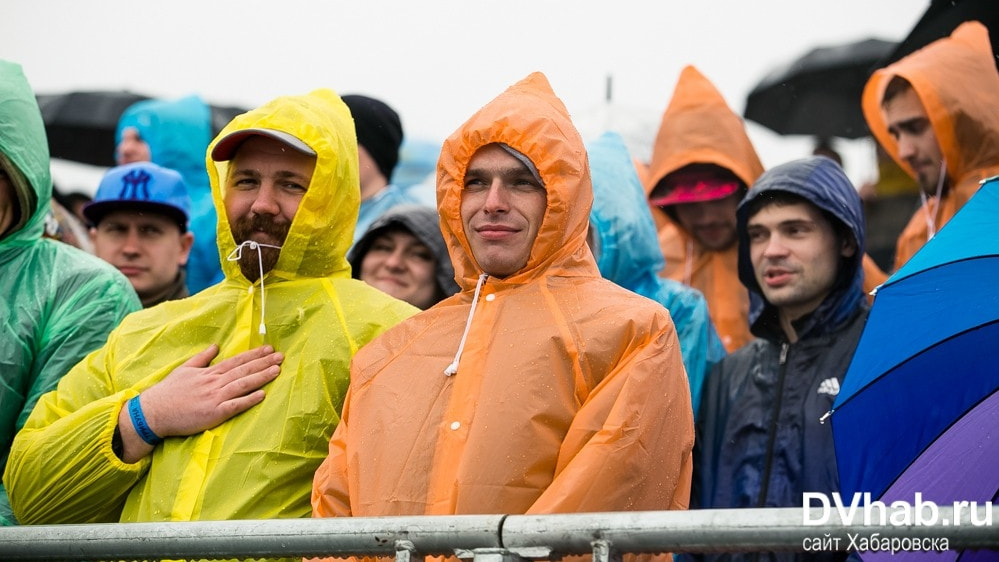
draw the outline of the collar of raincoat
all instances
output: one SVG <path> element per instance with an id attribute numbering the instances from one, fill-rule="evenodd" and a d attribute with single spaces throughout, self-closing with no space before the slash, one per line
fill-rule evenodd
<path id="1" fill-rule="evenodd" d="M 26 220 L 22 220 L 20 228 L 6 235 L 0 242 L 5 246 L 9 244 L 21 244 L 42 238 L 45 218 L 51 207 L 52 182 L 49 166 L 49 153 L 43 121 L 35 96 L 19 64 L 0 60 L 0 97 L 3 101 L 3 117 L 0 121 L 0 149 L 9 165 L 17 168 L 21 177 L 11 173 L 11 180 L 14 184 L 19 208 L 27 204 L 32 207 Z"/>
<path id="2" fill-rule="evenodd" d="M 318 154 L 311 182 L 301 201 L 275 266 L 266 276 L 287 279 L 325 277 L 329 276 L 350 278 L 350 267 L 346 259 L 346 253 L 353 239 L 360 199 L 356 138 L 349 110 L 336 93 L 327 89 L 319 89 L 305 95 L 282 97 L 233 119 L 209 145 L 206 156 L 214 202 L 218 213 L 217 235 L 223 270 L 227 279 L 246 280 L 237 263 L 225 259 L 236 247 L 225 210 L 223 181 L 229 162 L 214 162 L 210 155 L 216 144 L 229 133 L 250 128 L 269 128 L 289 133 L 302 140 Z"/>
<path id="3" fill-rule="evenodd" d="M 491 143 L 504 143 L 531 159 L 546 187 L 547 208 L 525 267 L 500 281 L 505 284 L 523 284 L 548 276 L 599 276 L 595 261 L 586 243 L 588 220 L 593 198 L 587 156 L 581 137 L 573 125 L 562 101 L 556 97 L 544 75 L 537 71 L 509 88 L 477 112 L 444 142 L 438 166 L 437 198 L 442 230 L 459 284 L 464 291 L 474 289 L 481 271 L 474 259 L 461 220 L 461 197 L 467 164 L 478 149 Z"/>
<path id="4" fill-rule="evenodd" d="M 909 175 L 916 177 L 909 164 L 898 158 L 898 143 L 888 132 L 881 105 L 884 92 L 893 77 L 900 76 L 910 82 L 924 106 L 947 164 L 949 178 L 952 186 L 961 182 L 967 174 L 999 165 L 999 77 L 987 28 L 978 22 L 972 21 L 958 26 L 950 36 L 934 42 L 889 66 L 874 72 L 865 87 L 862 97 L 862 107 L 869 127 L 878 141 Z"/>
<path id="5" fill-rule="evenodd" d="M 653 148 L 653 152 L 646 178 L 645 191 L 646 197 L 665 176 L 687 165 L 696 163 L 715 164 L 731 171 L 749 187 L 763 172 L 763 166 L 747 134 L 742 119 L 730 109 L 721 94 L 709 80 L 694 67 L 688 65 L 682 70 L 671 99 L 664 113 Z"/>

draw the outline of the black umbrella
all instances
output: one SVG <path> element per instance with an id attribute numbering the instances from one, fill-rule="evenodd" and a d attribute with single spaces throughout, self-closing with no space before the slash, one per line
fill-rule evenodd
<path id="1" fill-rule="evenodd" d="M 930 5 L 906 37 L 880 62 L 879 67 L 886 66 L 898 60 L 936 40 L 950 35 L 957 26 L 966 21 L 977 20 L 988 28 L 993 52 L 997 52 L 997 33 L 999 33 L 999 3 L 994 0 L 933 0 Z"/>
<path id="2" fill-rule="evenodd" d="M 869 134 L 861 107 L 861 96 L 865 83 L 879 62 L 895 48 L 896 43 L 877 39 L 868 39 L 843 45 L 815 48 L 796 60 L 775 70 L 762 79 L 749 94 L 744 113 L 745 117 L 783 135 L 797 134 L 824 137 L 860 138 Z"/>
<path id="3" fill-rule="evenodd" d="M 115 135 L 121 115 L 134 103 L 152 98 L 147 96 L 126 91 L 76 91 L 59 94 L 37 94 L 37 98 L 46 130 L 51 157 L 105 167 L 114 166 Z M 209 105 L 212 135 L 216 134 L 234 117 L 246 111 L 243 107 Z"/>
<path id="4" fill-rule="evenodd" d="M 58 94 L 40 94 L 36 96 L 46 130 L 51 157 L 101 166 L 114 166 L 115 133 L 120 116 L 132 104 L 150 97 L 126 91 L 77 91 Z"/>

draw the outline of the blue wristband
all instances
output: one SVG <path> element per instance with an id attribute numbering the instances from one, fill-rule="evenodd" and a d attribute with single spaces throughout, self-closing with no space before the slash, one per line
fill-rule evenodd
<path id="1" fill-rule="evenodd" d="M 140 397 L 137 396 L 128 401 L 128 409 L 130 418 L 134 428 L 141 439 L 148 444 L 154 446 L 161 442 L 163 439 L 155 434 L 148 425 L 143 413 L 140 402 Z"/>

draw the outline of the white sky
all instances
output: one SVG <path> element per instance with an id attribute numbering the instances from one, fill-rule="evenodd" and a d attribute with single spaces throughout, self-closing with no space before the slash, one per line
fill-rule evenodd
<path id="1" fill-rule="evenodd" d="M 816 46 L 840 44 L 869 37 L 901 41 L 926 9 L 930 0 L 506 0 L 489 2 L 478 0 L 169 0 L 0 0 L 0 57 L 22 64 L 34 89 L 41 94 L 88 89 L 126 89 L 152 96 L 172 98 L 194 93 L 217 105 L 257 106 L 278 95 L 303 93 L 318 87 L 379 97 L 400 112 L 407 136 L 439 142 L 503 89 L 537 69 L 545 73 L 586 137 L 599 133 L 607 75 L 613 75 L 613 100 L 618 112 L 639 119 L 635 127 L 651 141 L 683 65 L 694 64 L 717 86 L 732 108 L 741 115 L 748 92 L 767 72 Z M 780 137 L 751 122 L 747 128 L 766 167 L 811 153 L 810 137 Z M 869 140 L 839 143 L 848 174 L 857 183 L 874 178 L 873 150 Z"/>

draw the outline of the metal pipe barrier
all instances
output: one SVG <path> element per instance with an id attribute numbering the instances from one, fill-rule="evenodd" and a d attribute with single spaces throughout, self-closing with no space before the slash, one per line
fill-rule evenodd
<path id="1" fill-rule="evenodd" d="M 992 524 L 999 510 L 990 505 L 961 511 L 956 519 L 953 507 L 940 507 L 936 521 L 930 524 L 864 523 L 862 513 L 848 518 L 837 510 L 782 508 L 564 514 L 552 515 L 487 515 L 176 522 L 0 527 L 0 561 L 290 558 L 320 556 L 395 556 L 398 562 L 410 562 L 427 555 L 446 555 L 481 562 L 508 562 L 559 558 L 563 555 L 592 554 L 595 562 L 617 562 L 624 553 L 849 550 L 886 550 L 918 543 L 919 549 L 999 549 L 999 526 Z"/>

